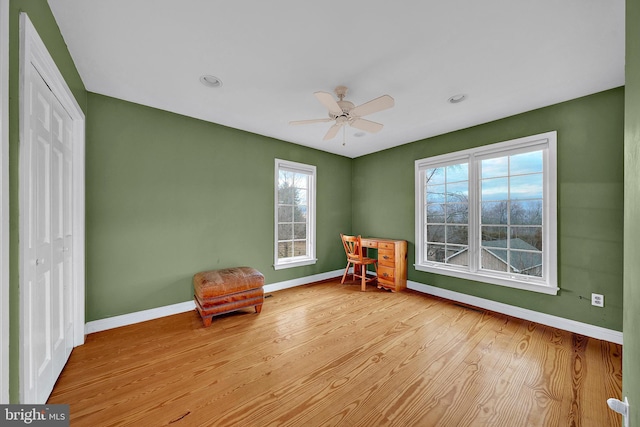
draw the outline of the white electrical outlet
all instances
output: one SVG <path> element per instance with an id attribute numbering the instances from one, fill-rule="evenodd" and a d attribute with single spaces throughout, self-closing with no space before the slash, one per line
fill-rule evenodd
<path id="1" fill-rule="evenodd" d="M 604 297 L 602 294 L 598 294 L 592 293 L 592 295 L 591 302 L 593 306 L 602 307 L 604 307 Z"/>

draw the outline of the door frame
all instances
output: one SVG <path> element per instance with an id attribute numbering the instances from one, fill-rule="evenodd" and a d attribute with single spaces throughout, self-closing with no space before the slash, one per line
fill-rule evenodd
<path id="1" fill-rule="evenodd" d="M 73 246 L 74 250 L 72 295 L 73 329 L 73 347 L 84 344 L 85 312 L 85 116 L 79 105 L 26 13 L 22 12 L 20 16 L 20 70 L 19 74 L 20 84 L 20 117 L 19 138 L 20 142 L 19 167 L 19 235 L 25 235 L 28 200 L 27 188 L 23 188 L 20 184 L 26 182 L 27 164 L 27 150 L 23 149 L 30 124 L 27 109 L 28 68 L 33 65 L 62 105 L 72 118 L 73 160 L 72 186 L 73 200 L 72 214 L 73 218 Z M 25 382 L 28 364 L 23 349 L 24 345 L 26 310 L 26 300 L 24 280 L 27 263 L 25 245 L 20 245 L 19 277 L 20 291 L 20 403 L 26 403 L 30 398 L 26 393 Z"/>
<path id="2" fill-rule="evenodd" d="M 9 335 L 10 331 L 9 320 L 9 189 L 8 183 L 9 173 L 9 135 L 8 131 L 9 123 L 8 115 L 9 85 L 9 0 L 0 0 L 0 404 L 9 404 Z"/>

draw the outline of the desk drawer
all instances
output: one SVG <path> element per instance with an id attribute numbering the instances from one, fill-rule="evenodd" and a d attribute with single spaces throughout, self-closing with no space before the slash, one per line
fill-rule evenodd
<path id="1" fill-rule="evenodd" d="M 378 248 L 383 249 L 395 250 L 395 246 L 393 242 L 379 242 L 378 244 Z"/>
<path id="2" fill-rule="evenodd" d="M 378 258 L 379 264 L 384 266 L 393 267 L 395 266 L 395 251 L 392 249 L 385 249 L 379 248 L 378 251 Z"/>
<path id="3" fill-rule="evenodd" d="M 362 246 L 366 248 L 366 247 L 371 248 L 378 248 L 378 243 L 379 242 L 370 240 L 362 239 Z"/>
<path id="4" fill-rule="evenodd" d="M 394 268 L 390 268 L 379 264 L 378 269 L 378 278 L 392 283 L 394 282 L 395 278 Z"/>

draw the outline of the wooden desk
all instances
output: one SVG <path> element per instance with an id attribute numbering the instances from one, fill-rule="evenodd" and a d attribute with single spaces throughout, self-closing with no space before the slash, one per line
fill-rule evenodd
<path id="1" fill-rule="evenodd" d="M 403 240 L 396 240 L 370 237 L 362 238 L 362 244 L 363 248 L 373 248 L 377 249 L 378 255 L 378 277 L 377 281 L 379 286 L 392 291 L 400 291 L 406 288 L 407 278 L 407 242 Z"/>

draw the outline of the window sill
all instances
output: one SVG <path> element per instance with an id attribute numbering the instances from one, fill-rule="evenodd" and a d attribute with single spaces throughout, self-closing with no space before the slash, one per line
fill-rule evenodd
<path id="1" fill-rule="evenodd" d="M 312 258 L 314 259 L 306 258 L 304 259 L 300 259 L 283 262 L 273 265 L 274 270 L 278 270 L 297 267 L 301 266 L 312 265 L 316 263 L 318 259 Z"/>
<path id="2" fill-rule="evenodd" d="M 473 273 L 452 268 L 434 267 L 423 265 L 414 264 L 415 270 L 431 273 L 465 279 L 485 283 L 508 287 L 517 289 L 526 290 L 551 295 L 557 295 L 559 288 L 556 286 L 551 286 L 538 282 L 539 283 L 514 279 L 510 279 L 500 275 L 492 275 L 485 272 L 481 273 Z"/>

